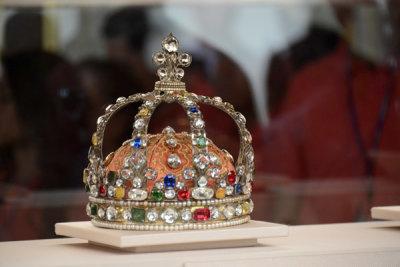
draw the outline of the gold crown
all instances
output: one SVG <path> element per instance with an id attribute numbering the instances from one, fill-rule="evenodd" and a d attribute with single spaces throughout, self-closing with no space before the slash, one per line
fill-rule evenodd
<path id="1" fill-rule="evenodd" d="M 89 166 L 83 171 L 83 180 L 90 196 L 86 209 L 95 226 L 118 229 L 147 230 L 176 230 L 220 228 L 249 222 L 253 206 L 250 196 L 252 190 L 254 174 L 254 155 L 251 143 L 252 138 L 245 126 L 246 120 L 242 114 L 235 111 L 232 105 L 217 97 L 211 98 L 186 92 L 184 83 L 180 81 L 184 74 L 183 68 L 191 64 L 191 56 L 187 53 L 178 53 L 179 41 L 171 34 L 162 40 L 162 52 L 153 53 L 153 63 L 160 67 L 157 72 L 160 80 L 155 83 L 155 88 L 153 92 L 132 95 L 128 97 L 119 97 L 114 104 L 107 107 L 104 115 L 98 118 L 96 131 L 92 137 L 92 145 L 89 150 Z M 227 113 L 237 124 L 240 136 L 240 148 L 238 158 L 235 164 L 232 156 L 224 149 L 220 149 L 206 136 L 205 123 L 198 105 L 199 103 L 213 106 Z M 132 139 L 125 141 L 122 146 L 103 160 L 102 147 L 104 132 L 108 121 L 116 112 L 125 106 L 138 101 L 143 102 L 136 115 L 133 127 Z M 163 102 L 171 103 L 175 102 L 181 105 L 186 112 L 190 122 L 190 133 L 182 132 L 177 134 L 171 127 L 167 127 L 159 134 L 148 134 L 148 123 L 157 106 Z"/>

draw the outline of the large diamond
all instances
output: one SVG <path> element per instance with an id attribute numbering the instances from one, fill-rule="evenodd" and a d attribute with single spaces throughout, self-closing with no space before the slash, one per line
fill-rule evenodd
<path id="1" fill-rule="evenodd" d="M 158 218 L 158 214 L 156 210 L 151 210 L 147 213 L 147 217 L 148 221 L 153 222 L 155 222 Z"/>
<path id="2" fill-rule="evenodd" d="M 107 218 L 109 221 L 113 221 L 117 218 L 118 214 L 118 212 L 115 208 L 110 206 L 110 207 L 107 208 L 106 213 Z"/>
<path id="3" fill-rule="evenodd" d="M 157 171 L 155 171 L 155 170 L 151 168 L 147 168 L 145 171 L 144 176 L 147 180 L 154 180 L 157 176 Z"/>
<path id="4" fill-rule="evenodd" d="M 120 174 L 123 179 L 127 179 L 131 178 L 132 174 L 132 170 L 128 168 L 123 168 L 122 170 L 121 168 Z"/>
<path id="5" fill-rule="evenodd" d="M 145 125 L 145 123 L 143 119 L 139 119 L 135 121 L 134 126 L 135 128 L 139 130 L 143 128 Z"/>
<path id="6" fill-rule="evenodd" d="M 123 218 L 127 221 L 131 220 L 132 216 L 131 211 L 129 209 L 125 209 L 122 213 Z"/>
<path id="7" fill-rule="evenodd" d="M 172 208 L 168 208 L 161 214 L 161 218 L 167 223 L 171 224 L 175 222 L 176 221 L 178 217 L 178 213 L 173 209 Z"/>
<path id="8" fill-rule="evenodd" d="M 211 218 L 216 219 L 218 218 L 220 213 L 219 212 L 218 208 L 214 207 L 212 207 L 211 210 Z"/>
<path id="9" fill-rule="evenodd" d="M 200 187 L 192 190 L 192 197 L 199 200 L 210 199 L 212 198 L 214 193 L 213 189 L 206 187 Z"/>
<path id="10" fill-rule="evenodd" d="M 203 187 L 205 187 L 207 185 L 208 181 L 208 180 L 205 176 L 201 176 L 197 183 L 198 183 L 198 186 Z"/>
<path id="11" fill-rule="evenodd" d="M 195 128 L 199 129 L 203 128 L 205 123 L 204 122 L 201 118 L 195 118 L 193 124 Z"/>
<path id="12" fill-rule="evenodd" d="M 92 196 L 97 197 L 99 192 L 98 191 L 97 185 L 91 185 L 90 188 L 90 192 Z"/>
<path id="13" fill-rule="evenodd" d="M 164 196 L 168 199 L 172 199 L 174 198 L 176 194 L 175 190 L 171 189 L 169 189 L 165 191 Z"/>
<path id="14" fill-rule="evenodd" d="M 195 170 L 193 168 L 190 167 L 186 168 L 183 172 L 183 176 L 185 180 L 192 180 L 195 176 Z"/>
<path id="15" fill-rule="evenodd" d="M 167 162 L 170 167 L 172 168 L 176 168 L 180 166 L 181 164 L 181 160 L 179 156 L 175 154 L 170 154 L 172 155 L 169 155 Z"/>
<path id="16" fill-rule="evenodd" d="M 148 195 L 148 192 L 146 190 L 138 189 L 131 189 L 128 191 L 128 195 L 129 199 L 135 200 L 139 200 L 139 201 L 147 199 Z"/>
<path id="17" fill-rule="evenodd" d="M 184 221 L 188 221 L 192 218 L 192 214 L 190 210 L 191 209 L 184 209 L 181 214 L 181 219 Z"/>
<path id="18" fill-rule="evenodd" d="M 243 210 L 242 205 L 238 204 L 235 209 L 235 214 L 238 216 L 242 214 Z"/>
<path id="19" fill-rule="evenodd" d="M 235 215 L 235 211 L 236 212 L 234 207 L 229 205 L 228 206 L 227 205 L 223 211 L 224 216 L 228 219 L 230 219 Z"/>
<path id="20" fill-rule="evenodd" d="M 214 179 L 220 178 L 219 177 L 221 173 L 221 169 L 217 167 L 213 167 L 215 168 L 212 168 L 210 172 L 210 176 Z"/>
<path id="21" fill-rule="evenodd" d="M 166 143 L 168 146 L 173 148 L 177 146 L 178 143 L 176 139 L 174 138 L 169 138 L 171 139 L 167 139 L 166 142 Z"/>
<path id="22" fill-rule="evenodd" d="M 132 182 L 132 186 L 135 188 L 141 188 L 142 185 L 142 181 L 140 177 L 136 177 L 134 178 L 133 178 Z"/>
<path id="23" fill-rule="evenodd" d="M 215 153 L 210 152 L 209 155 L 210 162 L 214 165 L 220 165 L 221 163 L 221 162 L 218 156 L 215 155 Z"/>
<path id="24" fill-rule="evenodd" d="M 179 48 L 179 42 L 175 37 L 170 34 L 162 40 L 162 46 L 163 50 L 164 50 L 170 53 L 175 52 L 177 52 Z"/>
<path id="25" fill-rule="evenodd" d="M 197 167 L 203 170 L 209 165 L 210 161 L 208 154 L 207 154 L 204 152 L 200 152 L 195 155 L 193 160 Z"/>
<path id="26" fill-rule="evenodd" d="M 133 153 L 132 154 L 129 158 L 129 162 L 131 166 L 132 166 L 136 169 L 139 169 L 144 165 L 145 161 L 146 160 L 144 155 L 139 151 L 137 151 Z"/>

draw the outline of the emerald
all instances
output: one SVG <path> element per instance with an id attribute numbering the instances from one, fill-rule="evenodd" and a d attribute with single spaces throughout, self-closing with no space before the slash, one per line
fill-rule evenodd
<path id="1" fill-rule="evenodd" d="M 116 178 L 116 172 L 114 171 L 109 171 L 108 175 L 107 176 L 107 181 L 109 185 L 114 185 Z"/>
<path id="2" fill-rule="evenodd" d="M 202 148 L 206 146 L 206 138 L 203 136 L 198 136 L 196 140 L 197 144 L 197 146 Z"/>
<path id="3" fill-rule="evenodd" d="M 151 200 L 156 201 L 162 201 L 162 192 L 161 190 L 157 190 L 153 189 L 151 192 Z"/>
<path id="4" fill-rule="evenodd" d="M 97 216 L 97 212 L 98 208 L 97 205 L 92 205 L 91 208 L 91 215 L 93 216 Z"/>
<path id="5" fill-rule="evenodd" d="M 143 209 L 133 208 L 132 211 L 132 220 L 136 222 L 145 222 L 145 210 Z"/>

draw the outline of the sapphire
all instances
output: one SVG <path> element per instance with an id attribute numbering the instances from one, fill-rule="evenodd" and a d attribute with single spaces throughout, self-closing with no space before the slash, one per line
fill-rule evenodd
<path id="1" fill-rule="evenodd" d="M 166 188 L 171 188 L 175 187 L 176 183 L 175 177 L 173 175 L 169 174 L 165 176 L 164 180 L 164 184 Z"/>
<path id="2" fill-rule="evenodd" d="M 140 148 L 142 145 L 142 139 L 140 137 L 136 137 L 133 142 L 133 147 L 136 148 Z"/>
<path id="3" fill-rule="evenodd" d="M 236 195 L 239 195 L 241 193 L 242 189 L 242 188 L 241 184 L 237 184 L 235 188 Z"/>
<path id="4" fill-rule="evenodd" d="M 190 111 L 193 113 L 199 113 L 199 112 L 198 108 L 194 107 L 190 107 Z"/>

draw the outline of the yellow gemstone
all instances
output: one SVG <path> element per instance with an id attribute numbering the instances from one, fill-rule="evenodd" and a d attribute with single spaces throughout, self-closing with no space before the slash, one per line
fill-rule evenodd
<path id="1" fill-rule="evenodd" d="M 115 197 L 118 199 L 122 199 L 124 196 L 125 192 L 123 187 L 117 187 L 115 190 Z"/>
<path id="2" fill-rule="evenodd" d="M 99 145 L 98 144 L 98 137 L 96 133 L 95 132 L 92 136 L 92 144 L 95 146 Z"/>
<path id="3" fill-rule="evenodd" d="M 191 207 L 191 210 L 192 214 L 195 210 L 199 209 L 202 209 L 206 207 L 202 206 L 194 206 L 196 207 Z"/>
<path id="4" fill-rule="evenodd" d="M 221 199 L 225 197 L 226 193 L 226 189 L 222 187 L 220 188 L 216 191 L 216 198 Z"/>
<path id="5" fill-rule="evenodd" d="M 87 169 L 84 169 L 83 172 L 83 183 L 86 184 L 87 177 L 87 173 L 88 173 Z"/>
<path id="6" fill-rule="evenodd" d="M 250 206 L 248 202 L 244 202 L 242 205 L 243 214 L 248 214 L 250 211 Z"/>
<path id="7" fill-rule="evenodd" d="M 146 108 L 144 108 L 139 111 L 139 115 L 144 116 L 148 114 L 149 110 Z"/>

